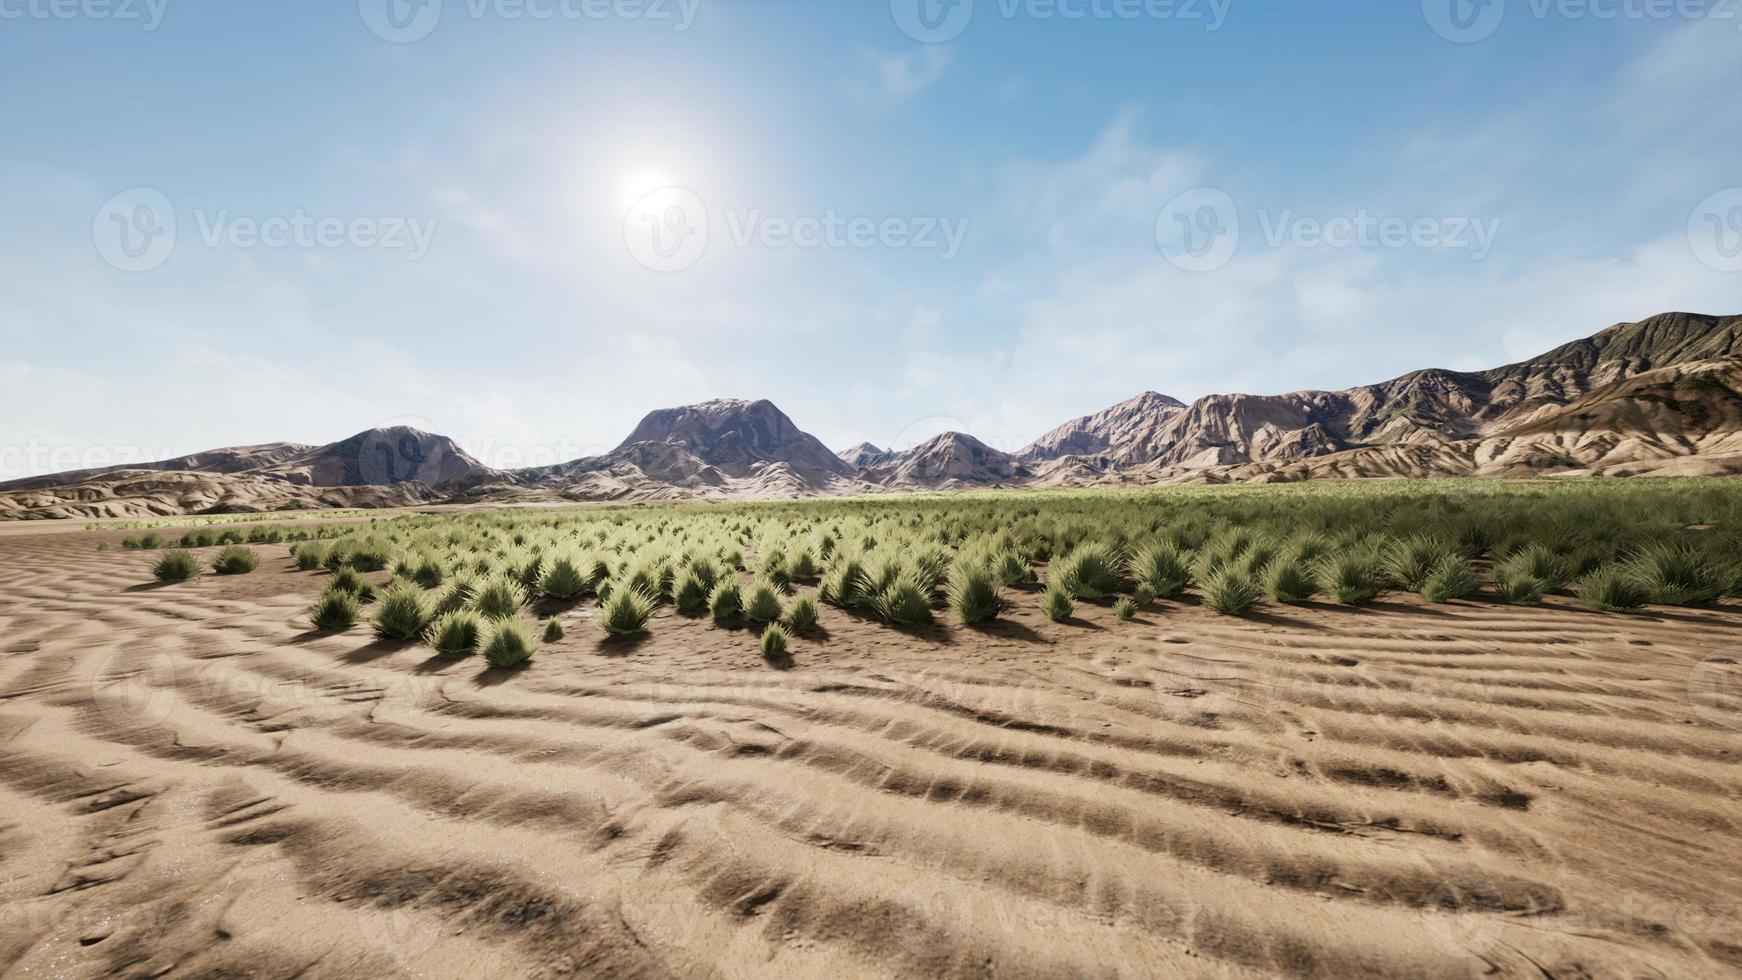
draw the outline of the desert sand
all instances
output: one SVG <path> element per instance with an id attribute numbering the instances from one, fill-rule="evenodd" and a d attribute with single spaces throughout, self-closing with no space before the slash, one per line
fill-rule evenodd
<path id="1" fill-rule="evenodd" d="M 545 647 L 530 670 L 500 672 L 412 647 L 308 632 L 303 610 L 320 586 L 273 545 L 256 575 L 151 585 L 150 553 L 93 550 L 122 534 L 31 523 L 0 527 L 0 966 L 5 977 L 163 976 L 1317 976 L 1727 976 L 1742 971 L 1742 693 L 1735 684 L 1742 606 L 1601 616 L 1557 598 L 1538 610 L 1471 601 L 1430 607 L 1407 595 L 1359 611 L 1310 606 L 1238 620 L 1167 602 L 1127 624 L 1090 605 L 1071 623 L 1046 621 L 1030 594 L 996 627 L 898 631 L 827 609 L 828 642 L 799 639 L 784 670 L 763 662 L 750 635 L 662 611 L 643 643 L 606 644 L 575 609 L 566 640 Z"/>

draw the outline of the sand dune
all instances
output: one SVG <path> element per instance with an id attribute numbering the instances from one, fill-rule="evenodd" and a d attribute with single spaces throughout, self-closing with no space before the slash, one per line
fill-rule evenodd
<path id="1" fill-rule="evenodd" d="M 1175 603 L 1128 625 L 1091 606 L 1072 624 L 1046 622 L 1028 596 L 1012 618 L 988 631 L 899 632 L 830 610 L 827 644 L 799 641 L 790 671 L 767 668 L 749 635 L 662 613 L 644 644 L 605 646 L 582 619 L 527 672 L 502 673 L 353 635 L 313 636 L 301 616 L 318 580 L 292 570 L 280 546 L 254 576 L 149 587 L 149 554 L 94 552 L 92 534 L 35 525 L 0 528 L 0 957 L 12 976 L 462 976 L 571 974 L 629 976 L 1722 976 L 1741 970 L 1742 819 L 1733 646 L 1742 608 L 1599 616 L 1556 601 L 1544 609 L 1399 600 L 1362 611 L 1308 607 L 1236 621 Z"/>

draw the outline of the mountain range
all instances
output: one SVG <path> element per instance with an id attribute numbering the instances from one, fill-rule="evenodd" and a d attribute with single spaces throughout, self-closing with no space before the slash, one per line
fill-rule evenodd
<path id="1" fill-rule="evenodd" d="M 222 449 L 140 465 L 68 472 L 0 483 L 0 518 L 91 518 L 457 503 L 765 499 L 911 490 L 1395 477 L 1728 474 L 1742 471 L 1742 317 L 1672 313 L 1616 326 L 1522 362 L 1478 373 L 1430 369 L 1343 391 L 1209 395 L 1189 404 L 1152 391 L 1063 424 L 1014 454 L 999 451 L 965 433 L 947 432 L 900 452 L 864 443 L 836 454 L 768 401 L 721 400 L 651 412 L 611 453 L 544 467 L 500 471 L 483 465 L 448 438 L 409 428 L 373 429 L 326 446 L 279 443 Z"/>

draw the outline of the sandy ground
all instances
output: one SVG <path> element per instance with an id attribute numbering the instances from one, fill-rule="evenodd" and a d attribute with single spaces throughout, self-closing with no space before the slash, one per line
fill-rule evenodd
<path id="1" fill-rule="evenodd" d="M 800 639 L 784 671 L 761 661 L 752 635 L 662 613 L 645 642 L 605 645 L 577 607 L 568 637 L 515 674 L 372 641 L 364 629 L 332 638 L 309 634 L 301 614 L 320 577 L 292 571 L 280 546 L 256 575 L 155 587 L 148 554 L 93 549 L 122 535 L 30 524 L 0 528 L 0 973 L 7 977 L 168 976 L 1118 976 L 1697 977 L 1742 973 L 1742 692 L 1736 677 L 1742 607 L 1606 617 L 1558 600 L 1543 609 L 1398 600 L 1361 611 L 1312 606 L 1232 621 L 1188 604 L 1167 604 L 1129 625 L 1092 606 L 1073 624 L 1045 622 L 1028 593 L 1010 620 L 982 633 L 951 626 L 906 634 L 826 608 L 826 635 Z"/>

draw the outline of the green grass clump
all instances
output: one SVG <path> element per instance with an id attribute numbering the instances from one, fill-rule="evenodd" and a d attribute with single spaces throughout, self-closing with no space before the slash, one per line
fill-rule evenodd
<path id="1" fill-rule="evenodd" d="M 1156 594 L 1149 586 L 1140 584 L 1134 588 L 1131 598 L 1138 608 L 1144 608 L 1150 605 L 1156 598 Z"/>
<path id="2" fill-rule="evenodd" d="M 1005 605 L 999 583 L 990 569 L 975 565 L 957 566 L 950 574 L 945 591 L 947 601 L 964 623 L 970 625 L 989 621 L 997 617 Z"/>
<path id="3" fill-rule="evenodd" d="M 1274 601 L 1287 604 L 1297 604 L 1311 599 L 1318 591 L 1318 583 L 1308 563 L 1292 555 L 1283 555 L 1272 559 L 1262 572 L 1261 577 L 1264 593 Z"/>
<path id="4" fill-rule="evenodd" d="M 818 586 L 818 595 L 822 601 L 844 608 L 851 608 L 863 605 L 868 601 L 868 584 L 866 568 L 861 560 L 850 557 L 837 557 L 831 564 Z"/>
<path id="5" fill-rule="evenodd" d="M 1137 604 L 1130 598 L 1121 598 L 1113 605 L 1113 611 L 1119 620 L 1128 621 L 1135 619 L 1137 612 Z"/>
<path id="6" fill-rule="evenodd" d="M 1324 564 L 1321 576 L 1322 589 L 1339 602 L 1348 605 L 1359 605 L 1371 602 L 1384 591 L 1386 579 L 1380 560 L 1369 551 L 1354 549 L 1332 555 Z"/>
<path id="7" fill-rule="evenodd" d="M 524 588 L 515 578 L 505 574 L 498 574 L 492 576 L 478 586 L 472 600 L 473 608 L 487 619 L 496 620 L 518 616 L 521 609 L 527 602 L 528 597 Z"/>
<path id="8" fill-rule="evenodd" d="M 1545 592 L 1554 592 L 1564 589 L 1572 574 L 1568 561 L 1547 547 L 1538 543 L 1531 543 L 1516 551 L 1496 564 L 1496 574 L 1512 577 L 1529 577 L 1541 582 Z"/>
<path id="9" fill-rule="evenodd" d="M 434 611 L 438 616 L 457 611 L 470 608 L 473 604 L 478 586 L 477 580 L 467 573 L 461 573 L 450 579 L 441 590 L 434 603 Z"/>
<path id="10" fill-rule="evenodd" d="M 1422 582 L 1419 591 L 1422 597 L 1433 603 L 1442 603 L 1457 599 L 1469 598 L 1479 593 L 1480 583 L 1469 562 L 1460 556 L 1452 554 L 1444 556 Z"/>
<path id="11" fill-rule="evenodd" d="M 1545 594 L 1549 591 L 1548 583 L 1528 574 L 1497 569 L 1492 577 L 1497 595 L 1504 601 L 1510 604 L 1528 606 L 1541 605 Z"/>
<path id="12" fill-rule="evenodd" d="M 439 560 L 430 555 L 420 555 L 408 562 L 407 577 L 423 589 L 430 590 L 441 587 L 446 580 L 447 570 Z"/>
<path id="13" fill-rule="evenodd" d="M 768 660 L 777 660 L 787 655 L 791 638 L 789 633 L 779 623 L 768 625 L 760 637 L 760 644 L 762 655 Z"/>
<path id="14" fill-rule="evenodd" d="M 358 572 L 354 569 L 346 567 L 340 569 L 329 582 L 328 588 L 352 593 L 360 604 L 370 604 L 376 600 L 376 591 L 374 586 Z"/>
<path id="15" fill-rule="evenodd" d="M 884 620 L 899 625 L 930 625 L 933 621 L 930 593 L 912 576 L 904 575 L 875 597 L 872 603 L 872 610 Z"/>
<path id="16" fill-rule="evenodd" d="M 608 635 L 620 637 L 637 634 L 645 630 L 657 607 L 657 600 L 641 588 L 617 588 L 600 604 L 598 618 L 599 627 Z"/>
<path id="17" fill-rule="evenodd" d="M 1257 603 L 1261 593 L 1256 583 L 1241 569 L 1235 565 L 1227 564 L 1216 568 L 1199 584 L 1205 606 L 1224 615 L 1243 615 Z"/>
<path id="18" fill-rule="evenodd" d="M 171 583 L 186 581 L 198 575 L 202 569 L 199 558 L 184 551 L 166 551 L 159 556 L 153 567 L 153 573 L 158 582 Z"/>
<path id="19" fill-rule="evenodd" d="M 165 542 L 163 537 L 154 532 L 143 535 L 139 541 L 138 545 L 141 550 L 157 550 L 163 547 Z"/>
<path id="20" fill-rule="evenodd" d="M 1650 598 L 1648 591 L 1627 569 L 1616 565 L 1607 565 L 1599 568 L 1586 575 L 1575 587 L 1575 593 L 1581 601 L 1592 608 L 1607 612 L 1620 612 L 1634 610 L 1644 605 Z"/>
<path id="21" fill-rule="evenodd" d="M 726 578 L 716 585 L 709 599 L 709 609 L 712 616 L 716 621 L 733 621 L 743 616 L 743 598 L 741 584 L 734 578 Z"/>
<path id="22" fill-rule="evenodd" d="M 558 617 L 552 616 L 546 622 L 542 638 L 544 643 L 553 643 L 561 641 L 564 637 L 566 631 L 563 621 Z"/>
<path id="23" fill-rule="evenodd" d="M 261 560 L 259 554 L 242 545 L 231 545 L 222 549 L 212 560 L 212 568 L 215 573 L 221 575 L 247 574 L 257 569 Z"/>
<path id="24" fill-rule="evenodd" d="M 554 556 L 543 565 L 538 582 L 538 589 L 545 596 L 556 601 L 570 601 L 590 590 L 593 584 L 585 567 L 585 559 L 574 553 L 563 553 Z"/>
<path id="25" fill-rule="evenodd" d="M 1142 588 L 1147 588 L 1155 597 L 1167 597 L 1175 595 L 1184 590 L 1190 581 L 1189 563 L 1176 547 L 1164 542 L 1157 542 L 1138 549 L 1132 556 L 1128 566 L 1130 577 Z"/>
<path id="26" fill-rule="evenodd" d="M 743 614 L 746 620 L 753 623 L 772 623 L 779 620 L 784 611 L 780 591 L 773 582 L 763 579 L 753 584 L 743 603 Z"/>
<path id="27" fill-rule="evenodd" d="M 335 632 L 351 628 L 356 624 L 361 614 L 361 606 L 355 594 L 348 591 L 329 587 L 317 598 L 308 611 L 309 620 L 318 631 Z"/>
<path id="28" fill-rule="evenodd" d="M 1002 586 L 1011 587 L 1035 582 L 1038 578 L 1032 567 L 1015 550 L 1003 550 L 991 562 L 991 570 Z"/>
<path id="29" fill-rule="evenodd" d="M 1626 562 L 1627 573 L 1646 591 L 1651 602 L 1675 606 L 1696 606 L 1710 603 L 1725 594 L 1734 583 L 1734 568 L 1711 553 L 1690 544 L 1660 542 L 1643 546 Z"/>
<path id="30" fill-rule="evenodd" d="M 388 587 L 377 605 L 373 620 L 375 635 L 383 640 L 406 641 L 421 637 L 432 617 L 431 603 L 426 593 L 411 581 L 399 581 Z"/>
<path id="31" fill-rule="evenodd" d="M 1383 571 L 1392 583 L 1407 591 L 1421 592 L 1428 580 L 1452 552 L 1451 547 L 1433 538 L 1425 536 L 1413 536 L 1390 543 L 1381 556 Z"/>
<path id="32" fill-rule="evenodd" d="M 477 653 L 485 622 L 475 611 L 461 609 L 444 613 L 436 617 L 425 632 L 426 642 L 439 653 L 450 656 L 470 656 Z"/>
<path id="33" fill-rule="evenodd" d="M 814 596 L 807 594 L 796 597 L 789 605 L 787 611 L 787 623 L 795 631 L 806 631 L 816 626 L 820 618 L 820 607 Z"/>
<path id="34" fill-rule="evenodd" d="M 699 614 L 708 608 L 710 597 L 710 583 L 707 575 L 692 564 L 679 578 L 674 588 L 674 601 L 679 611 L 688 614 Z"/>
<path id="35" fill-rule="evenodd" d="M 295 566 L 298 570 L 309 571 L 321 568 L 325 565 L 331 547 L 324 542 L 301 542 L 293 546 L 292 555 Z"/>
<path id="36" fill-rule="evenodd" d="M 1117 591 L 1121 583 L 1119 570 L 1121 566 L 1116 551 L 1108 545 L 1097 543 L 1088 543 L 1079 546 L 1056 563 L 1048 578 L 1062 584 L 1076 599 L 1095 600 L 1109 597 Z"/>
<path id="37" fill-rule="evenodd" d="M 1042 608 L 1048 618 L 1056 622 L 1067 620 L 1074 614 L 1075 602 L 1070 590 L 1061 583 L 1054 582 L 1048 585 L 1042 597 Z"/>
<path id="38" fill-rule="evenodd" d="M 480 637 L 480 652 L 491 666 L 501 668 L 518 666 L 530 660 L 538 652 L 539 645 L 533 634 L 533 628 L 524 620 L 516 615 L 508 617 L 488 620 Z"/>

